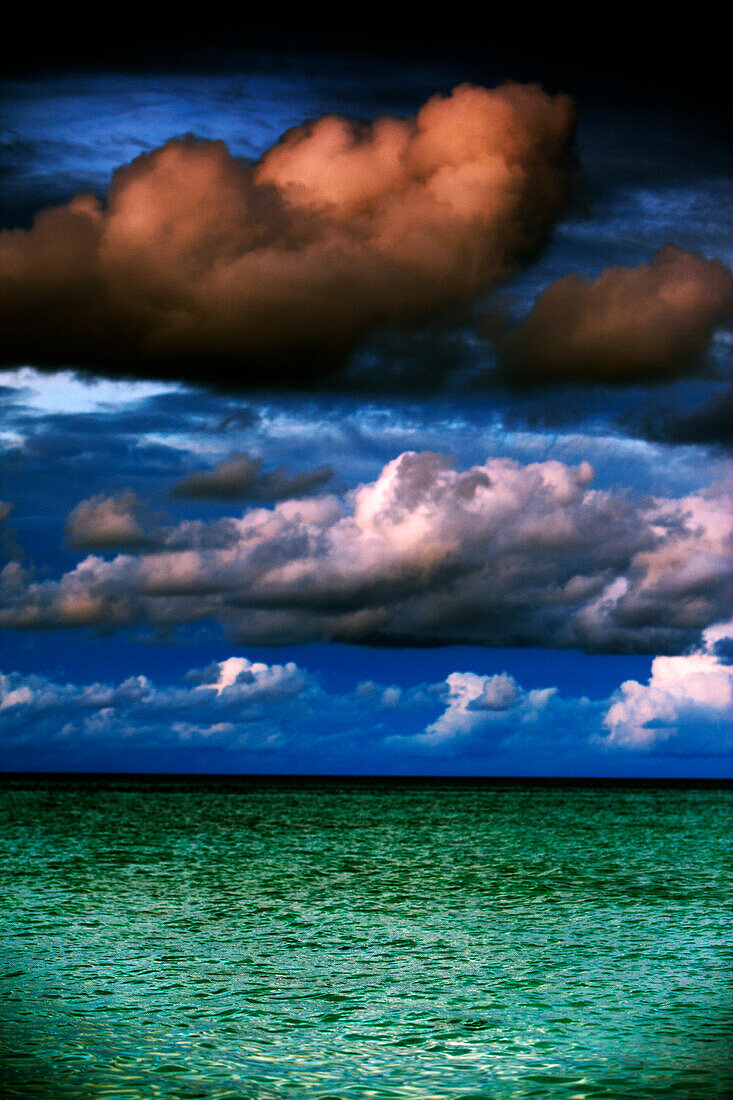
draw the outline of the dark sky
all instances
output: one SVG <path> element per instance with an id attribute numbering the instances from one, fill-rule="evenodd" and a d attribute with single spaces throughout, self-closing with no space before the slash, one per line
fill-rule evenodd
<path id="1" fill-rule="evenodd" d="M 218 71 L 237 68 L 243 55 L 277 56 L 281 59 L 311 57 L 315 68 L 319 55 L 335 57 L 364 75 L 384 61 L 458 66 L 470 76 L 477 70 L 523 80 L 539 80 L 551 87 L 572 92 L 598 90 L 606 97 L 638 103 L 641 96 L 686 107 L 725 112 L 727 46 L 719 7 L 704 4 L 677 15 L 670 9 L 651 12 L 631 4 L 577 11 L 567 6 L 529 8 L 513 16 L 490 10 L 469 13 L 402 9 L 399 5 L 328 13 L 313 11 L 266 13 L 208 8 L 204 19 L 200 11 L 166 13 L 141 6 L 103 13 L 101 9 L 75 8 L 73 15 L 59 11 L 46 13 L 43 19 L 21 9 L 14 34 L 6 39 L 4 66 L 9 76 L 68 69 L 143 71 Z"/>

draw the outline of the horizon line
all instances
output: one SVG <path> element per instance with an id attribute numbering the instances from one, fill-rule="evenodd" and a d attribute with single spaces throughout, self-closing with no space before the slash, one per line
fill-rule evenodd
<path id="1" fill-rule="evenodd" d="M 303 781 L 424 782 L 509 785 L 523 784 L 546 785 L 613 785 L 709 787 L 733 788 L 733 777 L 640 776 L 496 775 L 447 775 L 411 773 L 332 773 L 298 772 L 283 773 L 247 772 L 179 772 L 38 770 L 0 770 L 0 784 L 11 780 L 34 779 L 82 780 L 87 779 L 126 780 L 196 780 Z"/>

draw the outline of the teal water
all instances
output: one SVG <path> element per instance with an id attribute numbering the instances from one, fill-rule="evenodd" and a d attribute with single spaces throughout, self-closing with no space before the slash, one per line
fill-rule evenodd
<path id="1" fill-rule="evenodd" d="M 59 1098 L 344 1098 L 552 1098 L 711 1098 L 731 1095 L 730 790 L 443 782 L 52 780 L 6 778 L 0 789 L 2 852 L 0 859 L 0 971 L 3 1096 Z"/>

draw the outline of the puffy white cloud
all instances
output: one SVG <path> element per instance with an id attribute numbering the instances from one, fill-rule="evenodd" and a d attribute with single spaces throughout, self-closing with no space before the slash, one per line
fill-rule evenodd
<path id="1" fill-rule="evenodd" d="M 592 489 L 593 470 L 586 462 L 572 468 L 554 460 L 525 465 L 498 458 L 459 472 L 444 455 L 407 452 L 385 466 L 378 478 L 339 498 L 333 495 L 288 501 L 210 523 L 186 522 L 159 532 L 160 547 L 112 558 L 90 555 L 58 581 L 8 583 L 2 593 L 0 624 L 26 628 L 78 624 L 108 628 L 136 622 L 170 625 L 214 618 L 243 644 L 327 640 L 398 644 L 471 642 L 488 645 L 542 645 L 619 652 L 683 653 L 699 639 L 701 631 L 728 615 L 731 594 L 730 513 L 725 489 L 715 488 L 681 498 L 632 499 L 629 495 Z"/>
<path id="2" fill-rule="evenodd" d="M 471 672 L 452 672 L 447 678 L 447 707 L 439 717 L 429 725 L 418 739 L 424 746 L 437 747 L 455 739 L 502 730 L 506 735 L 507 727 L 514 731 L 523 724 L 536 722 L 539 714 L 555 694 L 554 688 L 524 692 L 511 675 L 504 673 L 488 676 L 481 676 Z"/>
<path id="3" fill-rule="evenodd" d="M 733 666 L 722 662 L 713 650 L 723 639 L 730 640 L 733 635 L 730 623 L 712 625 L 703 635 L 707 651 L 683 656 L 658 657 L 653 661 L 650 679 L 645 685 L 631 679 L 622 684 L 604 718 L 604 725 L 609 732 L 604 738 L 604 743 L 609 746 L 640 750 L 654 749 L 668 742 L 671 750 L 682 752 L 691 744 L 700 749 L 718 752 L 733 747 Z"/>
<path id="4" fill-rule="evenodd" d="M 188 367 L 208 378 L 221 362 L 237 368 L 241 385 L 294 381 L 307 384 L 312 374 L 322 374 L 376 324 L 400 323 L 464 301 L 508 278 L 545 238 L 568 195 L 567 155 L 574 127 L 574 109 L 567 96 L 547 96 L 538 86 L 507 83 L 492 91 L 464 84 L 447 96 L 433 96 L 412 119 L 381 118 L 364 125 L 331 114 L 290 130 L 253 166 L 233 158 L 223 142 L 178 138 L 115 172 L 105 205 L 91 195 L 79 195 L 66 205 L 40 212 L 31 231 L 5 231 L 0 237 L 0 313 L 5 361 L 116 366 L 127 373 L 144 365 L 179 374 Z"/>
<path id="5" fill-rule="evenodd" d="M 214 666 L 214 679 L 209 683 L 204 682 L 197 685 L 197 690 L 215 691 L 221 705 L 237 704 L 254 700 L 289 698 L 300 694 L 309 684 L 309 680 L 293 661 L 283 665 L 270 665 L 260 662 L 253 662 L 243 657 L 230 657 Z"/>

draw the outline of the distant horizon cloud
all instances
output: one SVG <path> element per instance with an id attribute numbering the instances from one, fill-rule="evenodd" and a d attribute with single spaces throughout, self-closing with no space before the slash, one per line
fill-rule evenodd
<path id="1" fill-rule="evenodd" d="M 201 752 L 219 751 L 226 771 L 226 759 L 275 760 L 296 752 L 313 761 L 335 752 L 345 761 L 367 751 L 377 770 L 394 765 L 395 760 L 493 761 L 546 759 L 548 752 L 569 766 L 581 759 L 609 760 L 641 755 L 724 757 L 730 747 L 730 713 L 733 670 L 711 654 L 655 659 L 648 684 L 628 681 L 608 698 L 562 697 L 556 687 L 526 690 L 509 674 L 478 675 L 467 671 L 450 673 L 444 680 L 405 687 L 364 681 L 338 691 L 326 690 L 315 676 L 294 662 L 268 664 L 236 655 L 187 673 L 180 684 L 157 685 L 145 675 L 130 676 L 122 682 L 62 683 L 45 676 L 0 672 L 0 728 L 4 767 L 50 755 L 77 765 L 101 751 L 112 764 L 116 753 L 184 751 L 195 765 Z"/>
<path id="2" fill-rule="evenodd" d="M 716 329 L 733 322 L 733 273 L 721 260 L 708 259 L 670 244 L 656 251 L 650 262 L 633 267 L 608 267 L 594 280 L 573 273 L 557 280 L 544 289 L 525 318 L 499 336 L 497 343 L 501 373 L 509 384 L 622 383 L 666 380 L 699 365 Z"/>
<path id="3" fill-rule="evenodd" d="M 145 526 L 142 509 L 128 492 L 81 502 L 71 513 L 68 527 L 80 545 L 108 546 L 111 559 L 92 553 L 58 580 L 36 580 L 26 566 L 12 561 L 0 575 L 0 625 L 30 630 L 73 625 L 109 630 L 138 623 L 169 630 L 186 623 L 214 621 L 240 644 L 261 645 L 325 641 L 398 646 L 464 644 L 574 648 L 588 652 L 682 654 L 698 642 L 703 631 L 729 615 L 733 580 L 730 551 L 732 518 L 726 487 L 716 486 L 679 497 L 632 497 L 622 492 L 592 488 L 594 470 L 587 462 L 572 467 L 555 460 L 525 464 L 502 457 L 459 471 L 446 456 L 431 452 L 406 452 L 385 465 L 377 478 L 345 493 L 292 498 L 220 518 Z"/>
<path id="4" fill-rule="evenodd" d="M 174 376 L 193 371 L 212 379 L 226 367 L 229 381 L 242 387 L 312 382 L 334 370 L 375 326 L 410 324 L 466 302 L 509 279 L 543 244 L 569 196 L 575 109 L 567 95 L 548 95 L 538 86 L 507 82 L 492 90 L 466 84 L 428 100 L 413 119 L 384 117 L 362 125 L 332 114 L 290 129 L 253 165 L 233 157 L 223 141 L 176 138 L 115 171 L 106 201 L 81 193 L 65 205 L 40 211 L 31 230 L 8 230 L 0 234 L 0 320 L 5 333 L 2 355 L 5 363 L 81 367 Z"/>

